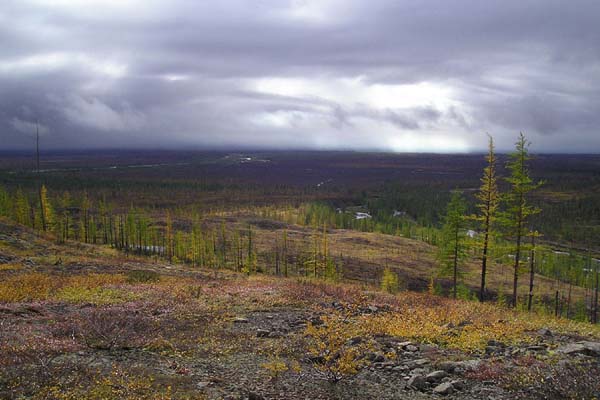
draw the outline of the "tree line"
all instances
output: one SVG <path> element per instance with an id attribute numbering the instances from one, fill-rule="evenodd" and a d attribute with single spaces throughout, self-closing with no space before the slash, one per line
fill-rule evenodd
<path id="1" fill-rule="evenodd" d="M 499 176 L 493 138 L 489 137 L 488 151 L 479 189 L 475 195 L 476 203 L 476 213 L 467 214 L 467 206 L 463 193 L 458 190 L 454 191 L 445 211 L 438 254 L 442 274 L 453 278 L 453 297 L 457 295 L 458 280 L 463 272 L 464 263 L 468 256 L 470 247 L 475 247 L 475 252 L 480 261 L 480 281 L 478 297 L 482 302 L 489 298 L 487 287 L 487 279 L 490 263 L 497 255 L 491 256 L 494 247 L 500 247 L 512 265 L 512 295 L 507 303 L 515 308 L 518 303 L 518 283 L 524 269 L 528 269 L 529 289 L 526 297 L 528 310 L 532 309 L 536 271 L 547 276 L 555 276 L 558 282 L 567 281 L 569 286 L 569 307 L 572 285 L 574 284 L 593 289 L 590 311 L 590 320 L 596 322 L 598 287 L 598 264 L 593 269 L 591 253 L 586 257 L 577 257 L 575 252 L 569 252 L 568 260 L 561 260 L 568 268 L 557 268 L 557 254 L 561 253 L 539 245 L 539 238 L 543 235 L 536 229 L 534 217 L 540 213 L 541 209 L 533 204 L 531 198 L 535 191 L 544 184 L 540 181 L 535 181 L 531 178 L 529 162 L 532 158 L 529 151 L 529 143 L 522 132 L 515 145 L 515 149 L 509 156 L 506 165 L 507 176 L 503 177 Z M 501 192 L 498 185 L 501 179 L 506 183 L 507 191 Z M 543 256 L 541 264 L 536 258 L 543 249 Z M 557 314 L 559 305 L 557 288 L 556 297 Z M 578 263 L 577 260 L 584 260 L 584 264 Z M 470 236 L 476 236 L 475 240 L 471 240 Z M 478 230 L 468 232 L 470 228 Z"/>

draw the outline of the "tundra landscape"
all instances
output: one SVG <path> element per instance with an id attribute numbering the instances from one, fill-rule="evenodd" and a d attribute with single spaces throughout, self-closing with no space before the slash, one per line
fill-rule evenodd
<path id="1" fill-rule="evenodd" d="M 382 399 L 585 400 L 600 399 L 600 89 L 600 1 L 590 0 L 418 0 L 1 0 L 0 5 L 0 400 L 305 400 Z"/>
<path id="2" fill-rule="evenodd" d="M 598 248 L 586 241 L 578 215 L 586 218 L 588 232 L 598 232 L 598 220 L 597 197 L 599 156 L 539 156 L 530 164 L 534 179 L 546 181 L 530 199 L 543 210 L 533 226 L 552 226 L 519 265 L 518 305 L 511 304 L 514 252 L 510 236 L 495 235 L 483 303 L 479 301 L 482 235 L 479 221 L 467 217 L 460 230 L 462 251 L 456 286 L 442 249 L 450 243 L 444 230 L 446 205 L 453 193 L 466 193 L 464 216 L 477 214 L 477 197 L 486 155 L 463 156 L 366 153 L 273 152 L 269 153 L 124 152 L 45 155 L 38 174 L 27 154 L 2 157 L 0 315 L 2 319 L 1 394 L 7 398 L 107 399 L 112 398 L 216 399 L 221 398 L 437 398 L 592 398 L 596 397 L 600 333 L 597 324 Z M 529 311 L 530 257 L 535 254 L 533 301 Z M 38 181 L 45 181 L 40 209 Z"/>

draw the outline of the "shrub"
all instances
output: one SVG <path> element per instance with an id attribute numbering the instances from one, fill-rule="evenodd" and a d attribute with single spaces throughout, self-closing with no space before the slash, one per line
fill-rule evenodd
<path id="1" fill-rule="evenodd" d="M 75 286 L 73 287 L 66 287 L 57 292 L 55 297 L 56 299 L 72 303 L 88 303 L 96 305 L 101 305 L 116 304 L 134 300 L 139 296 L 121 289 L 97 287 L 93 288 L 88 288 Z"/>
<path id="2" fill-rule="evenodd" d="M 33 398 L 35 400 L 47 399 L 66 400 L 170 400 L 174 398 L 174 394 L 170 385 L 160 385 L 155 382 L 152 376 L 133 374 L 116 368 L 108 374 L 95 373 L 90 382 L 80 382 L 76 385 L 64 385 L 61 383 L 47 387 L 37 393 Z M 194 397 L 200 399 L 204 397 Z"/>
<path id="3" fill-rule="evenodd" d="M 77 334 L 84 342 L 89 347 L 99 349 L 107 349 L 143 347 L 146 342 L 150 339 L 153 331 L 153 326 L 150 319 L 133 311 L 122 308 L 108 308 L 104 309 L 94 309 L 81 315 L 78 319 L 77 324 Z"/>
<path id="4" fill-rule="evenodd" d="M 364 356 L 368 348 L 368 344 L 363 340 L 358 343 L 353 344 L 350 339 L 362 333 L 356 329 L 358 325 L 351 323 L 347 319 L 340 316 L 323 318 L 323 324 L 316 326 L 312 324 L 308 325 L 305 331 L 305 335 L 309 338 L 309 348 L 315 368 L 329 381 L 335 384 L 346 376 L 356 374 L 366 363 Z"/>
<path id="5" fill-rule="evenodd" d="M 133 284 L 138 283 L 157 283 L 160 279 L 160 274 L 154 271 L 148 270 L 132 270 L 127 273 L 127 283 Z"/>
<path id="6" fill-rule="evenodd" d="M 276 379 L 283 373 L 289 370 L 288 365 L 279 358 L 276 358 L 271 361 L 266 363 L 261 364 L 261 367 L 267 371 L 272 379 Z"/>
<path id="7" fill-rule="evenodd" d="M 5 264 L 0 264 L 0 271 L 13 271 L 20 270 L 23 268 L 21 264 L 9 263 L 3 263 Z"/>
<path id="8" fill-rule="evenodd" d="M 0 283 L 0 302 L 16 302 L 25 301 L 44 300 L 48 298 L 53 290 L 58 286 L 59 282 L 48 275 L 40 273 L 27 273 L 8 277 L 4 281 Z"/>

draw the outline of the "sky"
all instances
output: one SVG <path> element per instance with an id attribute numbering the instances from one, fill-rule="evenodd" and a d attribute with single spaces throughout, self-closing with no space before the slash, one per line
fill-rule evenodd
<path id="1" fill-rule="evenodd" d="M 510 0 L 205 0 L 1 0 L 0 5 L 0 150 L 32 148 L 37 124 L 43 149 L 143 148 L 379 150 L 397 152 L 477 152 L 486 150 L 488 133 L 494 137 L 498 151 L 511 150 L 521 130 L 531 142 L 532 152 L 600 153 L 600 1 Z"/>

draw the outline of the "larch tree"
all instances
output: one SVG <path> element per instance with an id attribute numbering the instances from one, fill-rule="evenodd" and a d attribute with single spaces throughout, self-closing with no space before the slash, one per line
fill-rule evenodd
<path id="1" fill-rule="evenodd" d="M 483 172 L 480 189 L 476 195 L 478 212 L 473 218 L 478 222 L 481 229 L 481 280 L 479 294 L 479 299 L 482 303 L 485 299 L 486 277 L 489 257 L 490 247 L 494 234 L 494 229 L 496 217 L 500 200 L 500 194 L 498 189 L 496 159 L 493 138 L 489 135 L 488 153 L 486 157 L 487 164 Z"/>
<path id="2" fill-rule="evenodd" d="M 442 230 L 442 241 L 439 247 L 438 254 L 441 270 L 441 274 L 445 276 L 452 276 L 453 284 L 453 297 L 457 298 L 457 292 L 458 278 L 462 274 L 460 270 L 462 262 L 466 257 L 466 252 L 467 248 L 466 241 L 466 220 L 465 216 L 466 210 L 466 205 L 461 192 L 455 191 L 452 196 L 450 201 L 447 206 L 446 213 L 443 219 L 444 224 Z"/>
<path id="3" fill-rule="evenodd" d="M 526 139 L 523 133 L 520 133 L 519 138 L 515 145 L 515 151 L 509 155 L 509 159 L 506 165 L 509 175 L 505 180 L 511 186 L 503 198 L 506 209 L 502 212 L 500 220 L 506 231 L 507 237 L 514 241 L 513 290 L 511 304 L 515 308 L 517 304 L 518 286 L 519 276 L 523 252 L 526 245 L 524 239 L 530 234 L 529 225 L 530 218 L 534 215 L 538 214 L 541 210 L 531 204 L 529 198 L 532 192 L 541 186 L 542 182 L 534 182 L 530 176 L 529 165 L 531 158 L 529 151 L 529 143 Z"/>
<path id="4" fill-rule="evenodd" d="M 42 223 L 42 230 L 46 231 L 53 227 L 54 221 L 54 213 L 49 199 L 47 190 L 46 186 L 42 184 L 39 190 L 40 210 L 40 215 Z"/>

